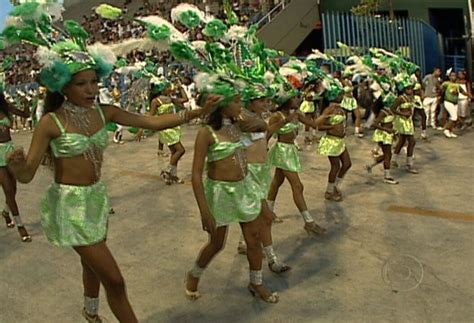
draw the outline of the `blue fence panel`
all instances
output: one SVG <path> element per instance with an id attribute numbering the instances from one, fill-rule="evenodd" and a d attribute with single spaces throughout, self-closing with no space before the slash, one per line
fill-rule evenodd
<path id="1" fill-rule="evenodd" d="M 342 42 L 350 46 L 358 48 L 363 52 L 367 52 L 370 47 L 380 47 L 392 51 L 400 50 L 406 55 L 415 63 L 420 66 L 423 72 L 427 72 L 432 70 L 434 66 L 439 66 L 441 54 L 437 39 L 437 32 L 427 24 L 417 19 L 405 18 L 399 18 L 393 21 L 386 17 L 353 16 L 352 14 L 331 12 L 322 14 L 323 26 L 324 48 L 339 60 L 342 61 L 351 54 L 337 48 L 337 41 Z M 454 61 L 458 65 L 459 58 Z"/>

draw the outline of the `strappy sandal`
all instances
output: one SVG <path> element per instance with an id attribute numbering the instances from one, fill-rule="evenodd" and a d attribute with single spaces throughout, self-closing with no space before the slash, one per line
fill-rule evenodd
<path id="1" fill-rule="evenodd" d="M 185 291 L 185 295 L 190 301 L 194 301 L 198 300 L 201 296 L 201 295 L 198 290 L 194 291 L 189 291 L 186 286 Z M 191 273 L 186 273 L 184 282 L 187 284 L 188 277 L 190 274 Z"/>
<path id="2" fill-rule="evenodd" d="M 6 227 L 9 228 L 14 228 L 15 224 L 13 220 L 10 216 L 8 212 L 4 211 L 2 211 L 2 215 L 5 220 L 6 224 Z"/>
<path id="3" fill-rule="evenodd" d="M 104 323 L 107 322 L 103 320 L 103 318 L 98 315 L 91 316 L 86 312 L 85 308 L 83 308 L 82 313 L 83 317 L 85 318 L 88 323 Z"/>
<path id="4" fill-rule="evenodd" d="M 280 262 L 276 261 L 278 262 L 273 262 L 268 264 L 269 270 L 275 273 L 282 273 L 291 270 L 291 267 L 284 263 Z"/>
<path id="5" fill-rule="evenodd" d="M 238 254 L 245 255 L 247 254 L 247 247 L 245 242 L 241 241 L 239 241 L 237 249 Z"/>
<path id="6" fill-rule="evenodd" d="M 275 292 L 272 292 L 269 296 L 265 298 L 261 295 L 258 292 L 252 284 L 249 284 L 248 286 L 248 290 L 252 295 L 253 297 L 257 297 L 264 301 L 268 303 L 272 303 L 273 304 L 278 303 L 279 299 L 279 295 Z"/>
<path id="7" fill-rule="evenodd" d="M 324 235 L 327 231 L 326 229 L 320 226 L 314 222 L 307 222 L 304 227 L 304 228 L 308 234 L 309 235 L 313 234 L 316 235 Z"/>
<path id="8" fill-rule="evenodd" d="M 18 231 L 19 231 L 22 242 L 31 242 L 32 240 L 31 236 L 28 233 L 25 227 L 23 226 L 17 226 Z M 21 232 L 23 229 L 23 233 Z"/>
<path id="9" fill-rule="evenodd" d="M 171 182 L 174 184 L 184 184 L 184 180 L 180 178 L 177 176 L 170 175 Z"/>
<path id="10" fill-rule="evenodd" d="M 171 185 L 173 182 L 171 178 L 171 176 L 169 172 L 163 170 L 160 174 L 161 179 L 165 182 L 166 185 Z"/>
<path id="11" fill-rule="evenodd" d="M 201 296 L 202 295 L 198 292 L 200 291 L 190 291 L 186 289 L 185 292 L 186 298 L 187 298 L 192 301 L 194 301 L 198 300 Z"/>
<path id="12" fill-rule="evenodd" d="M 338 195 L 334 192 L 331 193 L 326 191 L 325 194 L 325 199 L 330 201 L 341 202 L 343 197 Z"/>

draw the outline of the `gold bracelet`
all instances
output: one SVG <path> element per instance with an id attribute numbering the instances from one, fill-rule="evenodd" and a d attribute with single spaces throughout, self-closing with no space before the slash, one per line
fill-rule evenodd
<path id="1" fill-rule="evenodd" d="M 183 123 L 187 122 L 186 117 L 186 110 L 182 110 L 178 112 L 178 117 L 180 122 Z"/>

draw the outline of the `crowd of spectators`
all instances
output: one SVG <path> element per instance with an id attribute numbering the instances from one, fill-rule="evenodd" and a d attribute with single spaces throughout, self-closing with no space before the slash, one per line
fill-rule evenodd
<path id="1" fill-rule="evenodd" d="M 128 18 L 118 19 L 114 21 L 104 19 L 95 14 L 94 7 L 89 14 L 82 16 L 82 26 L 88 31 L 91 36 L 91 42 L 113 43 L 124 39 L 142 37 L 145 31 L 144 27 L 133 20 L 127 12 L 128 8 L 132 1 L 126 0 L 122 6 Z M 14 64 L 13 68 L 5 73 L 7 82 L 10 85 L 15 86 L 32 83 L 34 80 L 39 69 L 38 63 L 34 60 L 35 47 L 27 44 L 19 44 L 4 51 L 0 51 L 0 60 L 7 56 L 11 56 L 14 60 Z M 171 8 L 182 1 L 143 0 L 142 6 L 135 10 L 133 16 L 159 15 L 166 19 L 170 19 Z M 262 15 L 260 6 L 240 5 L 234 4 L 234 10 L 240 18 L 240 23 L 244 24 L 256 22 Z M 172 62 L 171 57 L 165 53 L 158 53 L 154 51 L 149 53 L 138 52 L 134 52 L 128 55 L 127 60 L 131 63 L 143 60 L 148 57 L 155 61 L 155 63 L 167 66 Z M 186 2 L 196 5 L 202 9 L 214 14 L 218 18 L 226 18 L 222 6 L 215 7 L 210 7 L 205 5 L 202 0 L 191 0 Z M 197 39 L 201 37 L 198 32 L 193 37 Z"/>

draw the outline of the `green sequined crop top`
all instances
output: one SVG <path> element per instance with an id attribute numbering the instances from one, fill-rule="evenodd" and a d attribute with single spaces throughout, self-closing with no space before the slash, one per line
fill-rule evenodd
<path id="1" fill-rule="evenodd" d="M 277 134 L 280 135 L 288 134 L 289 133 L 298 131 L 299 127 L 299 124 L 297 123 L 290 122 L 288 123 L 287 123 L 277 131 Z"/>
<path id="2" fill-rule="evenodd" d="M 331 125 L 336 125 L 342 123 L 346 120 L 346 116 L 345 115 L 335 114 L 329 117 L 328 123 Z"/>
<path id="3" fill-rule="evenodd" d="M 108 137 L 106 127 L 105 129 L 105 117 L 100 107 L 97 105 L 97 109 L 104 123 L 104 126 L 97 132 L 90 136 L 78 133 L 66 133 L 65 129 L 64 127 L 55 113 L 50 113 L 50 115 L 61 132 L 60 136 L 51 140 L 50 145 L 53 155 L 57 158 L 75 157 L 84 154 L 88 149 L 91 144 L 104 151 L 108 144 Z"/>
<path id="4" fill-rule="evenodd" d="M 221 160 L 226 158 L 235 154 L 236 150 L 243 148 L 246 145 L 242 141 L 236 142 L 221 142 L 214 131 L 210 126 L 207 126 L 214 139 L 214 143 L 208 148 L 207 154 L 207 158 L 208 162 L 212 162 Z"/>

